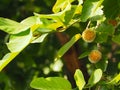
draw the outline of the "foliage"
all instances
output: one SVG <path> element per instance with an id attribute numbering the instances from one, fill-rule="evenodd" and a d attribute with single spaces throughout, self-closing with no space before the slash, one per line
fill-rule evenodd
<path id="1" fill-rule="evenodd" d="M 0 59 L 1 57 L 0 64 L 0 71 L 2 71 L 0 74 L 0 86 L 1 84 L 0 90 L 2 89 L 6 90 L 10 89 L 15 90 L 18 86 L 18 90 L 38 89 L 47 90 L 71 90 L 72 86 L 69 81 L 63 78 L 59 77 L 52 77 L 42 78 L 50 75 L 54 76 L 58 75 L 63 77 L 64 75 L 61 69 L 56 74 L 53 69 L 57 67 L 62 69 L 62 58 L 69 49 L 77 42 L 81 49 L 81 53 L 79 57 L 80 61 L 85 62 L 85 67 L 87 68 L 87 72 L 90 77 L 87 82 L 85 79 L 84 72 L 77 68 L 74 74 L 74 79 L 76 83 L 76 88 L 73 88 L 75 90 L 85 90 L 89 89 L 102 90 L 118 90 L 120 85 L 120 74 L 118 74 L 120 70 L 120 65 L 119 56 L 120 52 L 119 49 L 120 39 L 119 41 L 120 33 L 119 35 L 120 29 L 120 10 L 117 8 L 120 8 L 120 4 L 119 0 L 114 1 L 112 0 L 84 0 L 86 1 L 80 0 L 57 0 L 52 9 L 53 13 L 49 14 L 39 14 L 39 8 L 34 6 L 32 0 L 30 5 L 35 9 L 31 9 L 35 12 L 33 16 L 29 16 L 26 18 L 18 22 L 17 21 L 2 17 L 0 17 L 0 27 L 1 33 L 5 33 L 4 38 L 1 39 L 3 46 L 0 46 L 0 49 L 3 48 L 3 53 L 1 49 Z M 101 51 L 102 55 L 101 60 L 98 62 L 93 64 L 88 61 L 88 56 L 93 49 L 97 49 Z M 93 42 L 88 43 L 83 40 L 82 34 L 85 30 L 90 28 L 95 30 L 96 36 Z M 61 46 L 58 42 L 55 36 L 55 33 L 59 33 L 61 32 L 67 34 L 71 39 L 65 44 Z M 20 78 L 24 80 L 17 82 L 19 83 L 14 82 L 20 79 Z M 54 64 L 58 61 L 61 61 L 56 65 Z M 21 77 L 17 78 L 20 72 Z M 113 7 L 110 9 L 109 3 Z M 21 71 L 16 73 L 15 70 Z M 46 1 L 47 5 L 50 1 Z M 17 68 L 13 68 L 15 64 Z M 7 65 L 10 63 L 12 65 L 11 66 Z M 18 60 L 13 61 L 15 59 L 19 59 Z M 7 5 L 9 3 L 9 2 L 5 4 Z M 42 75 L 42 77 L 38 77 Z M 31 87 L 30 89 L 29 84 Z M 110 13 L 113 12 L 113 14 Z M 5 44 L 4 42 L 5 39 Z M 12 81 L 13 78 L 13 83 Z"/>
<path id="2" fill-rule="evenodd" d="M 51 77 L 45 78 L 45 79 L 41 77 L 42 78 L 37 78 L 32 81 L 31 83 L 31 87 L 38 89 L 47 90 L 67 90 L 65 89 L 70 90 L 72 89 L 70 84 L 66 79 L 58 77 Z M 63 84 L 63 82 L 64 82 L 64 83 Z"/>

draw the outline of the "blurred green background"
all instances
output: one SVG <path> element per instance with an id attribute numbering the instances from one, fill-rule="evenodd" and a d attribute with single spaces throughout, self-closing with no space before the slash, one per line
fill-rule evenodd
<path id="1" fill-rule="evenodd" d="M 63 63 L 60 61 L 54 62 L 54 58 L 57 51 L 60 46 L 60 45 L 54 34 L 50 34 L 44 41 L 42 44 L 32 44 L 30 45 L 17 56 L 11 63 L 7 65 L 1 73 L 0 71 L 0 90 L 34 90 L 32 89 L 31 89 L 29 84 L 33 78 L 34 77 L 38 76 L 42 77 L 53 76 L 62 76 L 63 74 L 62 69 Z M 33 15 L 33 12 L 42 13 L 52 13 L 52 7 L 56 1 L 57 0 L 0 0 L 0 17 L 3 17 L 11 19 L 19 22 L 20 21 L 28 17 Z M 0 59 L 9 51 L 6 46 L 5 43 L 7 39 L 8 35 L 4 32 L 0 31 Z"/>

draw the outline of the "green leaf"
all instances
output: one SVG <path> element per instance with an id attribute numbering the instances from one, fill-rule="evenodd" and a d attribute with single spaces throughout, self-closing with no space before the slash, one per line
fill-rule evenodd
<path id="1" fill-rule="evenodd" d="M 64 23 L 65 25 L 69 24 L 69 23 L 72 19 L 77 8 L 77 6 L 72 6 L 71 9 L 65 12 L 65 16 L 64 19 L 65 19 Z M 72 22 L 73 22 L 73 21 L 72 20 Z"/>
<path id="2" fill-rule="evenodd" d="M 108 37 L 108 34 L 104 33 L 97 32 L 96 35 L 96 37 L 94 41 L 98 43 L 102 43 L 107 41 Z"/>
<path id="3" fill-rule="evenodd" d="M 39 37 L 31 42 L 32 43 L 39 43 L 43 42 L 43 41 L 48 34 L 48 33 L 44 34 L 43 34 Z"/>
<path id="4" fill-rule="evenodd" d="M 78 58 L 80 59 L 84 58 L 88 56 L 90 52 L 90 50 L 86 51 L 82 53 L 81 54 Z"/>
<path id="5" fill-rule="evenodd" d="M 82 0 L 78 0 L 78 5 L 73 5 L 70 3 L 74 0 L 63 0 L 65 1 L 61 0 L 58 0 L 53 8 L 54 14 L 39 14 L 35 13 L 34 12 L 35 16 L 41 17 L 39 18 L 44 19 L 42 18 L 47 19 L 48 22 L 52 21 L 53 22 L 48 24 L 50 25 L 46 25 L 46 28 L 55 30 L 59 28 L 60 27 L 65 28 L 70 25 L 74 23 L 75 22 L 77 21 L 74 19 L 73 18 L 75 14 L 81 13 L 82 7 L 81 3 L 82 4 L 83 3 Z M 61 6 L 62 4 L 62 8 Z M 60 9 L 60 13 L 59 11 Z"/>
<path id="6" fill-rule="evenodd" d="M 20 28 L 20 24 L 18 22 L 5 18 L 0 17 L 0 29 L 3 30 L 3 31 L 8 33 L 11 34 L 19 33 L 21 31 L 17 29 Z"/>
<path id="7" fill-rule="evenodd" d="M 96 30 L 99 32 L 108 34 L 109 35 L 113 35 L 114 33 L 114 27 L 112 25 L 105 23 L 101 23 Z"/>
<path id="8" fill-rule="evenodd" d="M 43 21 L 43 22 L 45 26 L 45 28 L 49 27 L 47 28 L 55 30 L 60 27 L 64 27 L 64 22 L 63 24 L 64 18 L 64 11 L 59 13 L 53 14 L 46 14 L 48 15 L 44 14 L 39 14 L 35 13 L 34 12 L 35 16 L 39 16 Z M 47 25 L 46 22 L 46 20 L 47 21 Z M 44 22 L 45 22 L 45 23 L 44 23 Z"/>
<path id="9" fill-rule="evenodd" d="M 40 24 L 43 22 L 40 22 L 40 19 L 38 17 L 34 16 L 30 17 L 28 17 L 28 18 L 24 20 L 20 23 L 17 22 L 6 18 L 0 18 L 0 29 L 4 31 L 5 32 L 9 33 L 10 34 L 16 34 L 22 32 L 26 30 L 35 24 Z"/>
<path id="10" fill-rule="evenodd" d="M 49 19 L 48 23 L 51 19 L 53 21 L 51 24 L 55 23 L 54 24 L 55 26 L 59 26 L 54 29 L 56 29 L 60 27 L 65 27 L 69 21 L 70 21 L 72 16 L 73 16 L 74 13 L 72 13 L 72 14 L 71 16 L 70 11 L 72 12 L 76 11 L 75 10 L 71 10 L 71 5 L 69 1 L 70 0 L 64 0 L 66 4 L 67 1 L 66 7 L 65 5 L 65 9 L 60 12 L 58 12 L 54 14 L 46 14 L 48 15 L 44 14 L 40 14 L 34 13 L 35 15 L 40 17 L 42 20 L 42 18 Z M 69 12 L 70 17 L 66 19 L 68 20 L 66 20 L 65 15 L 66 17 L 66 13 L 68 13 Z M 58 25 L 55 25 L 56 24 Z M 51 26 L 51 28 L 52 28 L 52 27 Z M 53 28 L 54 28 L 54 27 L 53 26 Z M 50 24 L 49 24 L 49 25 L 50 25 Z"/>
<path id="11" fill-rule="evenodd" d="M 120 6 L 120 1 L 118 0 L 104 0 L 103 4 L 104 6 L 103 11 L 104 9 L 104 13 L 107 18 L 113 19 L 117 17 L 120 13 L 120 8 L 119 10 Z"/>
<path id="12" fill-rule="evenodd" d="M 118 44 L 120 45 L 120 33 L 119 35 L 115 35 L 112 39 L 112 41 L 113 41 Z"/>
<path id="13" fill-rule="evenodd" d="M 36 29 L 37 32 L 42 33 L 46 33 L 53 32 L 53 30 L 46 28 L 40 28 Z"/>
<path id="14" fill-rule="evenodd" d="M 59 49 L 58 53 L 57 54 L 57 58 L 61 58 L 70 48 L 71 46 L 81 38 L 81 35 L 79 34 L 77 34 L 73 36 L 72 39 Z"/>
<path id="15" fill-rule="evenodd" d="M 73 17 L 77 14 L 81 14 L 82 9 L 82 5 L 80 5 L 84 2 L 82 0 L 78 0 L 78 5 L 71 5 L 71 6 L 70 10 L 69 10 L 65 12 L 65 16 L 64 19 L 65 19 L 64 24 L 67 25 L 71 24 L 77 21 L 78 19 L 79 18 L 75 18 Z M 73 18 L 74 18 L 74 19 L 73 20 Z"/>
<path id="16" fill-rule="evenodd" d="M 30 28 L 31 26 L 31 30 L 34 31 L 39 27 L 42 26 L 43 23 L 42 22 L 39 17 L 35 16 L 30 16 L 32 17 L 29 17 L 25 19 L 20 22 L 22 24 L 26 26 L 24 27 Z"/>
<path id="17" fill-rule="evenodd" d="M 46 78 L 40 77 L 42 78 L 37 78 L 33 79 L 30 85 L 31 87 L 35 89 L 48 90 L 71 90 L 72 89 L 71 85 L 69 81 L 63 78 L 59 77 L 50 77 Z"/>
<path id="18" fill-rule="evenodd" d="M 80 4 L 76 5 L 72 5 L 70 10 L 69 10 L 65 12 L 64 20 L 64 24 L 69 26 L 70 23 L 70 25 L 79 20 L 78 18 L 75 18 L 76 13 L 77 15 L 80 14 L 81 14 L 82 9 L 82 5 L 78 5 Z"/>
<path id="19" fill-rule="evenodd" d="M 112 79 L 108 84 L 113 84 L 114 85 L 118 83 L 119 83 L 120 79 L 120 73 Z"/>
<path id="20" fill-rule="evenodd" d="M 83 4 L 83 0 L 78 0 L 79 4 L 77 5 L 79 5 Z"/>
<path id="21" fill-rule="evenodd" d="M 84 77 L 82 73 L 79 69 L 77 69 L 74 75 L 74 78 L 77 85 L 79 89 L 80 90 L 82 90 L 85 85 L 86 81 L 85 83 Z"/>
<path id="22" fill-rule="evenodd" d="M 73 16 L 73 12 L 72 15 L 71 14 L 70 17 L 66 20 L 68 21 L 64 20 L 67 19 L 65 17 L 67 12 L 68 13 L 69 11 L 69 15 L 70 14 L 70 10 L 72 12 L 76 11 L 75 10 L 71 10 L 71 6 L 71 5 L 68 1 L 68 3 L 64 10 L 60 12 L 53 14 L 46 14 L 48 15 L 42 14 L 36 14 L 35 12 L 35 15 L 40 17 L 41 18 L 52 19 L 54 24 L 56 21 L 56 24 L 59 23 L 59 27 L 56 28 L 58 28 L 62 26 L 62 27 L 66 26 L 69 21 L 70 21 L 72 16 Z"/>
<path id="23" fill-rule="evenodd" d="M 4 56 L 2 60 L 0 60 L 0 71 L 11 61 L 20 53 L 18 52 L 14 52 L 12 53 L 8 53 Z"/>
<path id="24" fill-rule="evenodd" d="M 102 20 L 106 17 L 102 15 L 97 15 L 90 18 L 91 22 L 92 21 Z"/>
<path id="25" fill-rule="evenodd" d="M 87 85 L 91 87 L 97 83 L 98 82 L 99 82 L 102 76 L 102 70 L 100 69 L 96 69 L 92 74 L 90 77 L 89 81 L 88 79 L 88 84 Z"/>
<path id="26" fill-rule="evenodd" d="M 20 23 L 24 24 L 30 27 L 31 26 L 35 24 L 42 24 L 42 22 L 41 22 L 39 17 L 35 16 L 30 16 L 32 17 L 29 17 L 21 21 Z"/>
<path id="27" fill-rule="evenodd" d="M 7 45 L 8 49 L 12 52 L 19 52 L 25 48 L 31 41 L 32 35 L 32 33 L 29 29 L 25 31 L 18 34 L 11 35 L 9 40 L 9 44 L 8 42 Z"/>
<path id="28" fill-rule="evenodd" d="M 65 9 L 67 6 L 69 4 L 75 0 L 57 0 L 55 4 L 52 9 L 53 12 L 56 13 L 60 12 L 60 11 Z"/>
<path id="29" fill-rule="evenodd" d="M 114 33 L 114 27 L 111 25 L 105 23 L 101 23 L 103 24 L 100 24 L 96 30 L 96 35 L 95 42 L 100 43 L 106 42 L 108 38 L 108 36 L 112 36 Z"/>
<path id="30" fill-rule="evenodd" d="M 81 16 L 81 20 L 84 22 L 91 17 L 98 15 L 102 15 L 103 13 L 100 6 L 101 6 L 101 5 L 103 1 L 104 0 L 86 0 L 84 4 L 83 5 L 82 13 Z"/>
<path id="31" fill-rule="evenodd" d="M 99 61 L 99 62 L 95 64 L 96 68 L 100 68 L 102 71 L 106 71 L 108 64 L 108 59 L 104 57 L 103 56 L 102 60 Z"/>
<path id="32" fill-rule="evenodd" d="M 2 59 L 1 61 L 0 59 L 0 71 L 11 61 L 26 47 L 31 41 L 32 37 L 32 31 L 30 31 L 29 29 L 25 31 L 18 34 L 11 35 L 10 38 L 9 43 L 7 43 L 7 46 L 10 51 L 10 53 L 6 54 Z"/>
<path id="33" fill-rule="evenodd" d="M 38 42 L 38 39 L 40 40 L 39 42 L 42 42 L 47 35 L 47 34 L 40 35 L 40 36 L 36 38 L 37 37 L 33 37 L 32 32 L 32 30 L 28 29 L 27 30 L 21 31 L 19 31 L 19 33 L 15 31 L 16 32 L 9 32 L 13 34 L 11 36 L 10 34 L 9 43 L 8 41 L 7 46 L 10 51 L 11 52 L 7 54 L 2 58 L 4 59 L 0 60 L 0 71 L 11 61 L 20 53 L 23 49 L 33 41 L 36 42 Z M 26 19 L 21 22 L 20 25 L 21 23 L 27 26 L 24 28 L 29 27 L 30 27 L 34 30 L 35 30 L 39 27 L 36 25 L 37 21 L 38 18 L 35 19 L 35 17 L 30 17 Z M 8 23 L 12 23 L 13 25 L 12 21 L 7 19 L 6 23 L 6 24 Z M 33 23 L 27 24 L 25 24 L 31 21 Z M 9 30 L 13 30 L 11 28 L 11 26 Z M 38 19 L 38 23 L 40 23 L 39 21 Z M 8 28 L 10 27 L 5 26 Z M 24 27 L 23 25 L 22 29 Z M 2 19 L 5 20 L 6 20 L 6 19 Z"/>

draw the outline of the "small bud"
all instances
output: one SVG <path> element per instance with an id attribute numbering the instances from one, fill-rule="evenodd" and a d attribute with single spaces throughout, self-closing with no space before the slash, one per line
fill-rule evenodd
<path id="1" fill-rule="evenodd" d="M 93 42 L 96 36 L 96 32 L 94 30 L 90 29 L 87 29 L 83 31 L 82 36 L 82 37 L 84 41 L 89 43 Z"/>
<path id="2" fill-rule="evenodd" d="M 100 62 L 100 60 L 102 57 L 102 53 L 100 51 L 96 50 L 92 50 L 89 55 L 88 58 L 91 63 L 97 63 L 99 60 Z"/>

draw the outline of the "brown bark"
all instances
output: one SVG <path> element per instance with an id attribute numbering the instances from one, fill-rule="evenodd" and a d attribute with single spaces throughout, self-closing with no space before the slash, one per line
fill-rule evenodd
<path id="1" fill-rule="evenodd" d="M 77 54 L 74 46 L 72 46 L 65 54 L 63 57 L 65 63 L 67 68 L 73 76 L 75 72 L 75 70 L 80 68 L 80 64 L 78 58 L 77 59 Z M 65 34 L 61 33 L 56 33 L 57 36 L 62 45 L 63 45 L 67 42 L 69 41 L 69 37 Z"/>
<path id="2" fill-rule="evenodd" d="M 78 53 L 79 53 L 77 49 L 76 51 L 76 47 L 74 45 L 64 54 L 63 59 L 65 63 L 65 66 L 67 70 L 66 71 L 66 75 L 67 75 L 69 80 L 71 83 L 73 87 L 77 87 L 76 86 L 74 78 L 74 74 L 76 70 L 77 69 L 81 69 L 82 70 L 84 75 L 85 75 L 85 79 L 87 80 L 88 76 L 86 66 L 85 68 L 84 63 L 82 66 L 82 61 L 81 63 L 79 59 L 78 61 Z M 57 32 L 56 34 L 61 44 L 62 45 L 63 45 L 67 42 L 69 41 L 69 36 L 67 36 L 67 35 L 63 33 Z"/>
<path id="3" fill-rule="evenodd" d="M 77 58 L 77 54 L 75 50 L 75 47 L 73 46 L 64 54 L 63 58 L 65 63 L 66 69 L 66 71 L 65 71 L 68 78 L 71 83 L 73 88 L 76 87 L 75 80 L 74 81 L 74 76 L 75 70 L 80 68 L 79 60 Z M 67 35 L 63 33 L 57 32 L 56 34 L 61 44 L 62 45 L 66 44 L 65 43 L 69 41 L 69 36 L 67 36 Z"/>

